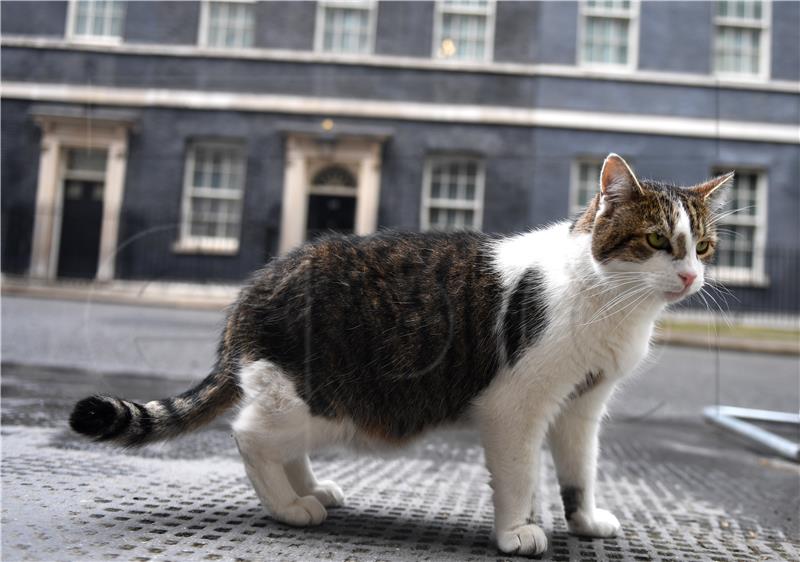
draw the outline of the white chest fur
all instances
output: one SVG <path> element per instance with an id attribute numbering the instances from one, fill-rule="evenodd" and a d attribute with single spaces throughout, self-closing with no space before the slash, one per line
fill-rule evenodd
<path id="1" fill-rule="evenodd" d="M 655 320 L 662 306 L 647 299 L 627 298 L 623 291 L 602 283 L 598 277 L 589 250 L 589 236 L 571 236 L 568 223 L 560 223 L 544 230 L 531 232 L 499 243 L 495 250 L 495 264 L 509 293 L 528 269 L 534 267 L 542 274 L 548 323 L 539 340 L 525 352 L 508 372 L 500 374 L 496 390 L 490 389 L 489 395 L 495 392 L 516 394 L 530 400 L 531 395 L 546 396 L 557 402 L 564 398 L 590 373 L 602 372 L 605 378 L 613 381 L 633 371 L 647 354 Z"/>

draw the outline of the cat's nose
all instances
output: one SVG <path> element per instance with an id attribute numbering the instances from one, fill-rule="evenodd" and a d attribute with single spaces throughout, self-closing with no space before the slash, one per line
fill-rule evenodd
<path id="1" fill-rule="evenodd" d="M 697 276 L 696 274 L 689 272 L 678 273 L 678 276 L 682 281 L 684 285 L 684 289 L 690 287 Z"/>

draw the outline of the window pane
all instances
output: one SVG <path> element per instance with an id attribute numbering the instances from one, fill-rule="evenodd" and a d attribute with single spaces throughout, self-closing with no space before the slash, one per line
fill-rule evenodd
<path id="1" fill-rule="evenodd" d="M 345 53 L 367 53 L 371 50 L 369 41 L 370 33 L 370 21 L 371 7 L 357 7 L 349 8 L 326 6 L 324 11 L 323 22 L 323 38 L 322 49 L 326 51 Z"/>
<path id="2" fill-rule="evenodd" d="M 454 157 L 455 158 L 437 158 L 429 164 L 430 168 L 429 186 L 425 189 L 430 199 L 435 200 L 427 210 L 428 221 L 430 229 L 445 230 L 474 229 L 481 227 L 477 222 L 477 211 L 482 203 L 477 199 L 479 182 L 483 181 L 481 167 L 474 159 Z"/>
<path id="3" fill-rule="evenodd" d="M 192 148 L 193 164 L 191 171 L 191 185 L 187 188 L 192 191 L 189 204 L 189 232 L 192 237 L 229 239 L 238 237 L 241 217 L 241 203 L 244 184 L 244 157 L 239 149 L 217 145 L 197 145 Z"/>
<path id="4" fill-rule="evenodd" d="M 761 29 L 735 27 L 724 25 L 718 25 L 715 32 L 714 51 L 714 66 L 716 71 L 721 72 L 749 74 L 758 74 L 760 70 L 761 36 Z"/>
<path id="5" fill-rule="evenodd" d="M 486 15 L 450 14 L 445 13 L 442 17 L 442 34 L 440 44 L 440 55 L 446 58 L 467 59 L 479 60 L 485 57 L 485 46 L 487 31 L 487 19 Z"/>
<path id="6" fill-rule="evenodd" d="M 86 37 L 120 37 L 125 8 L 124 2 L 120 0 L 77 0 L 75 4 L 75 17 L 72 31 L 74 35 Z"/>
<path id="7" fill-rule="evenodd" d="M 764 12 L 763 9 L 763 2 L 760 0 L 750 0 L 746 1 L 732 0 L 723 0 L 717 2 L 717 15 L 721 17 L 746 20 L 762 20 Z"/>
<path id="8" fill-rule="evenodd" d="M 91 172 L 104 173 L 106 168 L 107 151 L 100 149 L 70 149 L 67 153 L 67 170 L 70 172 Z"/>
<path id="9" fill-rule="evenodd" d="M 599 162 L 582 162 L 578 164 L 578 169 L 575 187 L 575 193 L 573 197 L 574 205 L 570 212 L 577 212 L 588 204 L 596 194 L 599 188 L 599 180 L 602 164 Z"/>
<path id="10" fill-rule="evenodd" d="M 245 48 L 253 46 L 253 35 L 255 18 L 253 4 L 249 2 L 209 2 L 208 19 L 206 33 L 206 42 L 208 46 L 232 48 Z"/>
<path id="11" fill-rule="evenodd" d="M 628 60 L 628 36 L 630 23 L 627 19 L 599 17 L 590 16 L 586 18 L 585 23 L 583 53 L 585 62 L 611 64 L 626 64 Z"/>
<path id="12" fill-rule="evenodd" d="M 717 224 L 718 240 L 715 263 L 720 266 L 730 268 L 737 268 L 744 271 L 751 270 L 755 266 L 756 244 L 757 229 L 761 227 L 753 220 L 759 216 L 758 203 L 759 173 L 743 172 L 734 177 L 734 182 L 728 189 L 726 204 L 719 212 L 719 218 Z"/>

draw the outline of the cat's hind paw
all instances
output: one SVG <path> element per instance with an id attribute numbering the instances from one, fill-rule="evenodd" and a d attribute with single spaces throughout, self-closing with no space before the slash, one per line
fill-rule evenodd
<path id="1" fill-rule="evenodd" d="M 503 553 L 530 556 L 538 555 L 546 551 L 548 543 L 545 533 L 541 528 L 534 524 L 527 524 L 505 531 L 498 531 L 497 536 L 498 547 Z"/>
<path id="2" fill-rule="evenodd" d="M 320 501 L 312 495 L 297 498 L 294 502 L 272 512 L 273 518 L 281 522 L 294 526 L 311 526 L 320 524 L 327 518 L 327 511 Z"/>
<path id="3" fill-rule="evenodd" d="M 573 514 L 568 522 L 569 530 L 571 534 L 588 537 L 601 538 L 608 538 L 616 536 L 620 530 L 621 526 L 618 520 L 613 514 L 606 510 L 600 509 L 595 509 L 593 513 L 588 514 L 578 511 Z"/>
<path id="4" fill-rule="evenodd" d="M 324 482 L 319 482 L 311 492 L 312 495 L 324 506 L 333 508 L 345 505 L 345 497 L 340 487 L 332 481 L 322 481 Z"/>

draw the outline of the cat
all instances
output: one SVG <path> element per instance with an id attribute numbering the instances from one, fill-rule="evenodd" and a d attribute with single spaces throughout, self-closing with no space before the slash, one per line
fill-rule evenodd
<path id="1" fill-rule="evenodd" d="M 595 506 L 595 479 L 599 426 L 612 390 L 647 354 L 655 319 L 664 307 L 700 290 L 716 244 L 715 217 L 722 204 L 721 188 L 734 176 L 732 172 L 689 188 L 639 179 L 624 160 L 612 152 L 603 163 L 598 193 L 577 218 L 516 236 L 502 237 L 473 232 L 441 233 L 379 233 L 368 236 L 331 236 L 306 244 L 270 262 L 252 277 L 229 312 L 212 375 L 179 396 L 141 404 L 106 396 L 92 396 L 77 403 L 69 421 L 77 433 L 124 446 L 135 446 L 175 437 L 202 425 L 238 405 L 233 431 L 247 474 L 262 504 L 276 520 L 299 527 L 323 523 L 327 509 L 342 505 L 345 497 L 336 483 L 315 479 L 308 454 L 328 445 L 378 446 L 403 444 L 436 426 L 465 422 L 478 429 L 491 479 L 497 545 L 504 554 L 538 555 L 547 549 L 546 533 L 534 523 L 534 501 L 540 452 L 546 438 L 553 454 L 569 532 L 592 537 L 613 537 L 621 528 L 615 515 Z"/>

